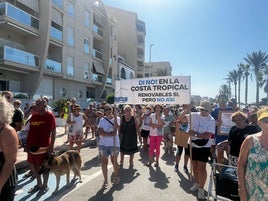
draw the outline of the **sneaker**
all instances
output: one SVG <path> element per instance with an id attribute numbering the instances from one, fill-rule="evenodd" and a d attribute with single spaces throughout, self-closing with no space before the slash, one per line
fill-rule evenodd
<path id="1" fill-rule="evenodd" d="M 190 189 L 190 192 L 196 192 L 199 188 L 199 184 L 195 183 L 194 184 Z"/>
<path id="2" fill-rule="evenodd" d="M 198 190 L 198 199 L 205 199 L 205 193 L 204 189 L 200 188 Z"/>
<path id="3" fill-rule="evenodd" d="M 187 166 L 184 166 L 183 168 L 185 173 L 189 173 Z"/>
<path id="4" fill-rule="evenodd" d="M 103 182 L 102 189 L 107 189 L 108 187 L 108 182 L 106 180 Z"/>
<path id="5" fill-rule="evenodd" d="M 175 173 L 176 172 L 179 172 L 178 168 L 178 164 L 176 164 L 174 168 Z"/>

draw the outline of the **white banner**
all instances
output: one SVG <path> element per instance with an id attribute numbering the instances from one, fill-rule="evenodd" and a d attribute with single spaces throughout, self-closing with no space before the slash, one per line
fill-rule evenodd
<path id="1" fill-rule="evenodd" d="M 163 76 L 161 77 L 155 77 L 134 79 L 122 80 L 116 80 L 115 85 L 115 98 L 114 103 L 117 104 L 157 104 L 155 103 L 172 105 L 179 104 L 188 104 L 191 102 L 190 83 L 190 76 Z"/>

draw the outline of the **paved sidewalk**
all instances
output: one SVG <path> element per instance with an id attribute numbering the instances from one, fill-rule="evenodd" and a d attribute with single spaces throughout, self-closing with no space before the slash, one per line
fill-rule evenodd
<path id="1" fill-rule="evenodd" d="M 60 126 L 56 128 L 57 132 L 56 134 L 56 138 L 54 146 L 54 148 L 56 152 L 59 151 L 68 150 L 68 145 L 66 142 L 67 138 L 67 134 L 64 133 L 64 126 Z M 28 162 L 27 161 L 27 154 L 28 153 L 24 152 L 24 148 L 20 147 L 18 153 L 16 165 L 16 167 L 18 171 L 25 168 L 29 166 Z M 88 137 L 82 144 L 82 148 L 89 147 L 87 146 L 92 146 L 96 145 L 96 140 L 92 138 L 91 137 L 91 132 L 90 134 L 89 132 Z"/>

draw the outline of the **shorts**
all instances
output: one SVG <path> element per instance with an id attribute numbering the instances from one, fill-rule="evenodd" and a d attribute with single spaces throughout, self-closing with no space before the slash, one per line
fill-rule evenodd
<path id="1" fill-rule="evenodd" d="M 108 157 L 110 156 L 114 156 L 114 154 L 118 155 L 119 153 L 119 149 L 120 149 L 119 147 L 109 146 L 100 145 L 99 147 L 99 151 L 100 155 Z"/>
<path id="2" fill-rule="evenodd" d="M 36 164 L 41 166 L 43 162 L 48 156 L 48 155 L 47 153 L 39 154 L 32 154 L 29 152 L 28 151 L 27 160 L 30 164 L 31 163 Z"/>
<path id="3" fill-rule="evenodd" d="M 188 155 L 189 157 L 190 153 L 190 148 L 189 143 L 187 148 L 181 147 L 182 146 L 177 146 L 177 150 L 176 155 L 181 155 L 183 151 L 183 148 L 184 148 L 185 154 L 186 155 Z"/>
<path id="4" fill-rule="evenodd" d="M 81 134 L 77 134 L 75 135 L 68 135 L 69 142 L 76 143 L 77 142 L 81 142 L 83 140 L 83 136 Z"/>
<path id="5" fill-rule="evenodd" d="M 208 159 L 210 155 L 210 147 L 200 148 L 192 147 L 192 158 L 193 162 L 195 160 L 203 162 L 206 162 L 204 163 L 208 162 Z"/>
<path id="6" fill-rule="evenodd" d="M 148 138 L 150 131 L 149 130 L 145 130 L 141 129 L 141 137 L 146 138 Z"/>

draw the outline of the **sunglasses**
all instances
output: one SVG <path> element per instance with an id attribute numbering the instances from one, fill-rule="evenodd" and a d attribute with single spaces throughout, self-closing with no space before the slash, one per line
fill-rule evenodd
<path id="1" fill-rule="evenodd" d="M 105 111 L 111 111 L 111 108 L 107 108 L 105 109 L 103 110 Z"/>
<path id="2" fill-rule="evenodd" d="M 220 102 L 227 102 L 227 99 L 221 98 L 217 100 Z"/>

